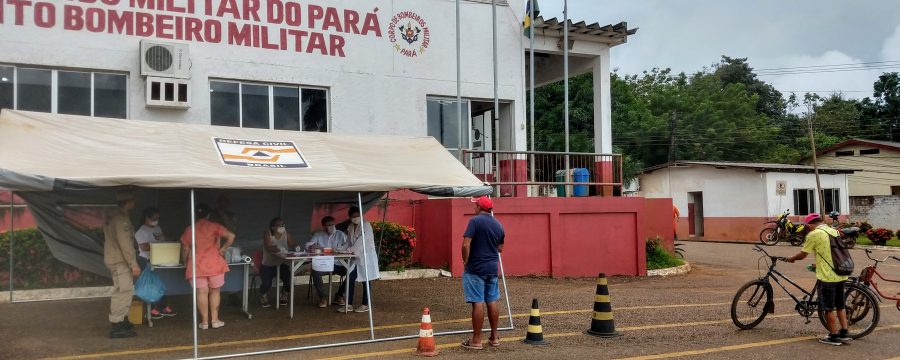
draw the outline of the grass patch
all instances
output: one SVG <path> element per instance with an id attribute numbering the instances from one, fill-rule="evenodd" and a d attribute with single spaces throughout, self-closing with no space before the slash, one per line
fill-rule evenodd
<path id="1" fill-rule="evenodd" d="M 872 241 L 868 239 L 865 235 L 862 235 L 857 238 L 857 244 L 862 245 L 873 245 Z M 900 238 L 899 240 L 896 236 L 889 240 L 886 244 L 886 246 L 896 247 L 900 247 Z"/>
<path id="2" fill-rule="evenodd" d="M 661 269 L 679 266 L 684 264 L 684 261 L 665 250 L 662 246 L 656 244 L 653 246 L 648 246 L 647 253 L 647 269 L 652 270 Z"/>

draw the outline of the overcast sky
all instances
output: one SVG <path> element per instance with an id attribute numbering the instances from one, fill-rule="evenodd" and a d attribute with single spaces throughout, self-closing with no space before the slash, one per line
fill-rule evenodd
<path id="1" fill-rule="evenodd" d="M 900 0 L 755 0 L 569 0 L 569 12 L 573 21 L 599 22 L 605 24 L 627 21 L 630 28 L 639 27 L 638 33 L 625 44 L 612 49 L 612 66 L 620 73 L 635 74 L 654 67 L 669 67 L 678 72 L 693 72 L 718 61 L 721 55 L 747 57 L 754 68 L 765 69 L 894 61 L 894 62 L 861 66 L 892 66 L 886 69 L 837 72 L 821 72 L 822 68 L 811 74 L 797 74 L 760 77 L 783 92 L 815 90 L 824 95 L 831 91 L 843 91 L 846 96 L 858 98 L 872 95 L 872 82 L 884 71 L 900 71 Z M 539 0 L 541 14 L 545 18 L 562 17 L 562 0 Z"/>

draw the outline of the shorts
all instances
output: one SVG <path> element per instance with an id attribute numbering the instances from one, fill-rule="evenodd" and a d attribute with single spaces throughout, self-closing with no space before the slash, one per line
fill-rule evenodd
<path id="1" fill-rule="evenodd" d="M 466 302 L 471 303 L 492 303 L 499 300 L 498 277 L 495 275 L 487 275 L 487 276 L 472 274 L 468 272 L 464 272 L 462 278 L 462 283 Z"/>
<path id="2" fill-rule="evenodd" d="M 220 288 L 224 286 L 225 280 L 225 274 L 218 274 L 220 275 L 209 276 L 203 277 L 199 276 L 196 278 L 197 282 L 196 288 L 200 289 L 205 288 L 209 288 L 216 289 Z M 188 282 L 192 284 L 192 278 L 187 278 Z"/>
<path id="3" fill-rule="evenodd" d="M 839 282 L 820 282 L 818 287 L 819 293 L 820 306 L 821 310 L 826 311 L 842 310 L 845 309 L 845 300 L 844 281 Z"/>

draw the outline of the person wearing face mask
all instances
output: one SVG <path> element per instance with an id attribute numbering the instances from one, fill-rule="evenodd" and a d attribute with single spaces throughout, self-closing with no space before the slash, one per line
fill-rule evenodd
<path id="1" fill-rule="evenodd" d="M 293 249 L 296 245 L 291 236 L 286 230 L 283 220 L 277 216 L 270 221 L 270 227 L 264 232 L 263 239 L 263 257 L 260 272 L 262 282 L 260 286 L 260 303 L 262 307 L 266 307 L 270 306 L 267 295 L 272 285 L 272 282 L 278 272 L 280 266 L 280 276 L 283 290 L 279 299 L 280 305 L 287 305 L 289 299 L 290 285 L 290 270 L 285 261 L 284 257 L 289 249 Z"/>
<path id="2" fill-rule="evenodd" d="M 347 239 L 344 233 L 336 229 L 334 217 L 326 216 L 321 221 L 322 229 L 314 234 L 311 239 L 306 245 L 308 251 L 313 252 L 317 249 L 331 248 L 336 251 L 345 250 L 347 246 Z M 327 307 L 327 299 L 325 287 L 321 277 L 330 273 L 312 271 L 312 277 L 314 285 L 320 300 L 318 305 L 321 309 Z M 333 274 L 346 275 L 346 270 L 342 265 L 335 264 Z M 343 294 L 344 286 L 340 286 L 336 298 L 343 302 Z"/>
<path id="3" fill-rule="evenodd" d="M 137 259 L 140 266 L 143 270 L 149 264 L 150 260 L 151 248 L 150 244 L 155 243 L 165 242 L 166 238 L 159 224 L 160 212 L 157 208 L 150 207 L 143 210 L 143 223 L 134 236 L 138 245 L 139 255 Z M 177 314 L 167 304 L 166 298 L 164 295 L 158 302 L 151 304 L 151 319 L 158 319 L 168 316 L 174 316 Z"/>
<path id="4" fill-rule="evenodd" d="M 379 279 L 378 255 L 374 243 L 374 233 L 370 223 L 361 218 L 361 210 L 357 207 L 351 207 L 348 212 L 351 223 L 347 229 L 348 241 L 349 246 L 348 250 L 355 255 L 357 264 L 356 269 L 348 277 L 351 284 L 347 300 L 348 306 L 341 306 L 337 309 L 340 312 L 353 311 L 359 313 L 369 312 L 369 294 L 371 290 L 372 281 Z M 362 283 L 363 287 L 362 304 L 358 307 L 354 309 L 353 305 L 354 299 L 355 287 L 353 281 Z"/>

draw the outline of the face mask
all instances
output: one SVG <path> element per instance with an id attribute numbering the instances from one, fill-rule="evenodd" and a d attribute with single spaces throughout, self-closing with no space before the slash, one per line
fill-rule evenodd
<path id="1" fill-rule="evenodd" d="M 152 227 L 157 227 L 159 223 L 159 222 L 157 219 L 156 221 L 152 221 L 148 224 Z"/>
<path id="2" fill-rule="evenodd" d="M 336 226 L 334 225 L 330 225 L 332 226 L 328 226 L 327 229 L 328 234 L 334 234 L 336 231 Z"/>
<path id="3" fill-rule="evenodd" d="M 356 218 L 351 218 L 351 222 L 356 225 L 359 225 L 361 221 L 361 218 L 359 217 L 354 217 Z"/>
<path id="4" fill-rule="evenodd" d="M 280 234 L 282 234 L 286 232 L 286 228 L 283 226 L 277 228 L 277 232 Z"/>

